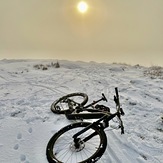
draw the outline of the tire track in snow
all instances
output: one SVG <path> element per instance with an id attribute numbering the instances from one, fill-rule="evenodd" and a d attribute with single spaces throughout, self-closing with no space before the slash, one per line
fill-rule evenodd
<path id="1" fill-rule="evenodd" d="M 162 163 L 157 157 L 156 159 L 156 154 L 160 154 L 161 157 L 163 153 L 163 150 L 155 147 L 150 147 L 142 142 L 135 141 L 138 139 L 129 139 L 131 140 L 127 143 L 129 144 L 125 144 L 125 148 L 129 148 L 135 151 L 137 151 L 140 156 L 144 159 L 150 163 Z"/>
<path id="2" fill-rule="evenodd" d="M 113 131 L 109 131 L 109 132 L 106 131 L 108 142 L 108 144 L 106 150 L 104 154 L 105 159 L 110 163 L 141 163 L 143 162 L 141 160 L 137 160 L 138 157 L 140 157 L 139 153 L 134 149 L 130 148 L 129 146 L 125 146 L 125 143 L 123 143 L 124 139 L 122 134 L 121 136 L 120 133 L 115 134 Z M 118 134 L 120 135 L 117 135 Z"/>
<path id="3" fill-rule="evenodd" d="M 8 81 L 6 78 L 0 75 L 0 78 L 6 81 Z"/>
<path id="4" fill-rule="evenodd" d="M 65 93 L 59 90 L 54 87 L 55 88 L 51 88 L 47 86 L 38 84 L 30 84 L 30 85 L 38 87 L 44 88 L 53 92 L 59 93 L 60 94 L 64 94 L 62 93 L 66 94 Z"/>
<path id="5" fill-rule="evenodd" d="M 59 85 L 58 85 L 54 87 L 49 87 L 45 85 L 37 84 L 30 83 L 30 85 L 39 87 L 44 88 L 53 92 L 59 93 L 59 94 L 63 95 L 64 94 L 68 94 L 56 88 L 63 87 L 68 89 L 69 88 L 65 86 L 66 84 L 76 79 L 74 78 L 72 79 L 68 80 L 70 81 L 65 81 Z M 47 84 L 48 84 L 48 83 L 47 82 Z"/>
<path id="6" fill-rule="evenodd" d="M 20 82 L 18 80 L 12 79 L 11 78 L 12 76 L 7 77 L 9 78 L 4 77 L 1 75 L 0 74 L 0 78 L 7 82 Z"/>
<path id="7" fill-rule="evenodd" d="M 161 163 L 161 162 L 158 158 L 157 159 L 155 154 L 158 154 L 159 149 L 152 149 L 152 151 L 155 153 L 151 153 L 151 148 L 140 142 L 136 142 L 132 140 L 128 141 L 127 137 L 124 135 L 125 136 L 117 135 L 120 133 L 116 133 L 116 135 L 113 131 L 109 131 L 109 133 L 106 131 L 108 142 L 108 144 L 105 152 L 104 155 L 105 160 L 107 160 L 106 163 L 108 162 L 111 163 L 142 163 L 146 162 L 151 163 Z M 160 156 L 162 151 L 162 149 L 160 152 Z"/>

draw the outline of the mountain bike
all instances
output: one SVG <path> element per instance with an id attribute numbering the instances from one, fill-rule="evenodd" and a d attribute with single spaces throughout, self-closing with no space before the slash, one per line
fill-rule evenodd
<path id="1" fill-rule="evenodd" d="M 116 104 L 116 112 L 111 114 L 109 110 L 102 111 L 104 110 L 100 110 L 95 114 L 101 114 L 99 119 L 91 123 L 89 122 L 79 122 L 68 125 L 64 127 L 52 136 L 47 145 L 46 153 L 49 163 L 94 163 L 98 161 L 104 153 L 106 149 L 107 143 L 107 139 L 106 135 L 104 131 L 105 128 L 109 127 L 109 121 L 113 119 L 115 117 L 117 117 L 119 121 L 119 127 L 121 130 L 121 134 L 124 134 L 124 129 L 123 122 L 120 115 L 124 115 L 123 109 L 120 106 L 119 97 L 117 88 L 115 88 L 116 95 L 114 96 L 114 100 Z M 85 119 L 86 114 L 81 113 L 77 113 L 77 114 L 81 114 L 80 119 L 83 115 L 83 119 Z M 93 113 L 86 113 L 90 115 Z M 67 113 L 65 114 L 70 114 L 71 116 L 71 113 Z"/>

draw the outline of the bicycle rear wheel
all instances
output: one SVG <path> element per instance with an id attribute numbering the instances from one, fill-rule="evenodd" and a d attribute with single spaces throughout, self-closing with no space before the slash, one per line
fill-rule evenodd
<path id="1" fill-rule="evenodd" d="M 51 108 L 52 112 L 56 113 L 57 114 L 64 114 L 69 111 L 70 111 L 69 105 L 68 104 L 68 100 L 71 101 L 72 105 L 71 111 L 73 111 L 75 106 L 80 105 L 84 106 L 87 102 L 88 101 L 88 97 L 87 94 L 83 93 L 73 93 L 69 94 L 60 98 L 52 103 Z"/>
<path id="2" fill-rule="evenodd" d="M 106 148 L 107 142 L 107 140 L 105 132 L 97 127 L 98 126 L 93 126 L 88 130 L 82 134 L 77 137 L 80 139 L 80 144 L 77 145 L 79 146 L 75 146 L 73 135 L 77 133 L 92 123 L 84 122 L 78 122 L 80 123 L 75 123 L 67 126 L 58 131 L 57 133 L 53 135 L 53 136 L 48 143 L 46 152 L 49 163 L 95 163 L 103 154 Z M 90 139 L 87 139 L 90 134 L 95 133 Z"/>

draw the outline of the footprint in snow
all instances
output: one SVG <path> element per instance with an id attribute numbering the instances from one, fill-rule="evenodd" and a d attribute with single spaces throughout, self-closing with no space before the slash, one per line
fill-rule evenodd
<path id="1" fill-rule="evenodd" d="M 20 156 L 20 161 L 25 163 L 29 163 L 30 162 L 26 160 L 26 155 L 22 154 Z M 16 138 L 19 140 L 23 139 L 22 138 L 22 133 L 18 133 Z M 19 144 L 14 144 L 16 145 L 12 148 L 15 150 L 18 150 L 19 148 Z M 30 127 L 28 130 L 28 134 L 29 132 L 31 134 L 33 131 L 34 130 Z"/>
<path id="2" fill-rule="evenodd" d="M 22 138 L 22 134 L 20 133 L 17 134 L 17 139 L 21 139 Z"/>
<path id="3" fill-rule="evenodd" d="M 20 155 L 20 160 L 23 161 L 27 160 L 26 159 L 26 156 L 23 154 Z"/>
<path id="4" fill-rule="evenodd" d="M 14 149 L 14 150 L 18 150 L 19 148 L 19 144 L 15 144 Z"/>
<path id="5" fill-rule="evenodd" d="M 31 127 L 28 129 L 29 134 L 30 133 L 32 133 L 32 131 L 33 131 Z"/>
<path id="6" fill-rule="evenodd" d="M 25 163 L 29 163 L 29 161 L 27 159 L 26 155 L 22 154 L 20 156 L 20 161 Z"/>
<path id="7" fill-rule="evenodd" d="M 18 150 L 19 148 L 19 144 L 15 144 L 13 148 L 14 150 Z M 18 140 L 22 139 L 22 134 L 20 133 L 17 134 L 17 138 Z"/>

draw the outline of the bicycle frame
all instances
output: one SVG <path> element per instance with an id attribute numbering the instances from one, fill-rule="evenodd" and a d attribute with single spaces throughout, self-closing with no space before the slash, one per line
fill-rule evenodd
<path id="1" fill-rule="evenodd" d="M 78 145 L 80 142 L 80 138 L 78 138 L 80 135 L 87 131 L 93 126 L 100 130 L 103 130 L 109 126 L 105 123 L 107 123 L 116 116 L 118 116 L 121 124 L 119 127 L 121 128 L 121 134 L 124 134 L 124 130 L 123 123 L 120 117 L 120 113 L 118 112 L 116 112 L 116 113 L 108 115 L 104 115 L 103 117 L 89 125 L 77 133 L 73 135 L 75 146 L 79 146 Z M 91 134 L 84 138 L 82 141 L 85 142 L 89 140 L 93 137 L 96 136 L 97 133 L 95 132 Z M 103 122 L 103 123 L 100 122 L 104 121 Z"/>

